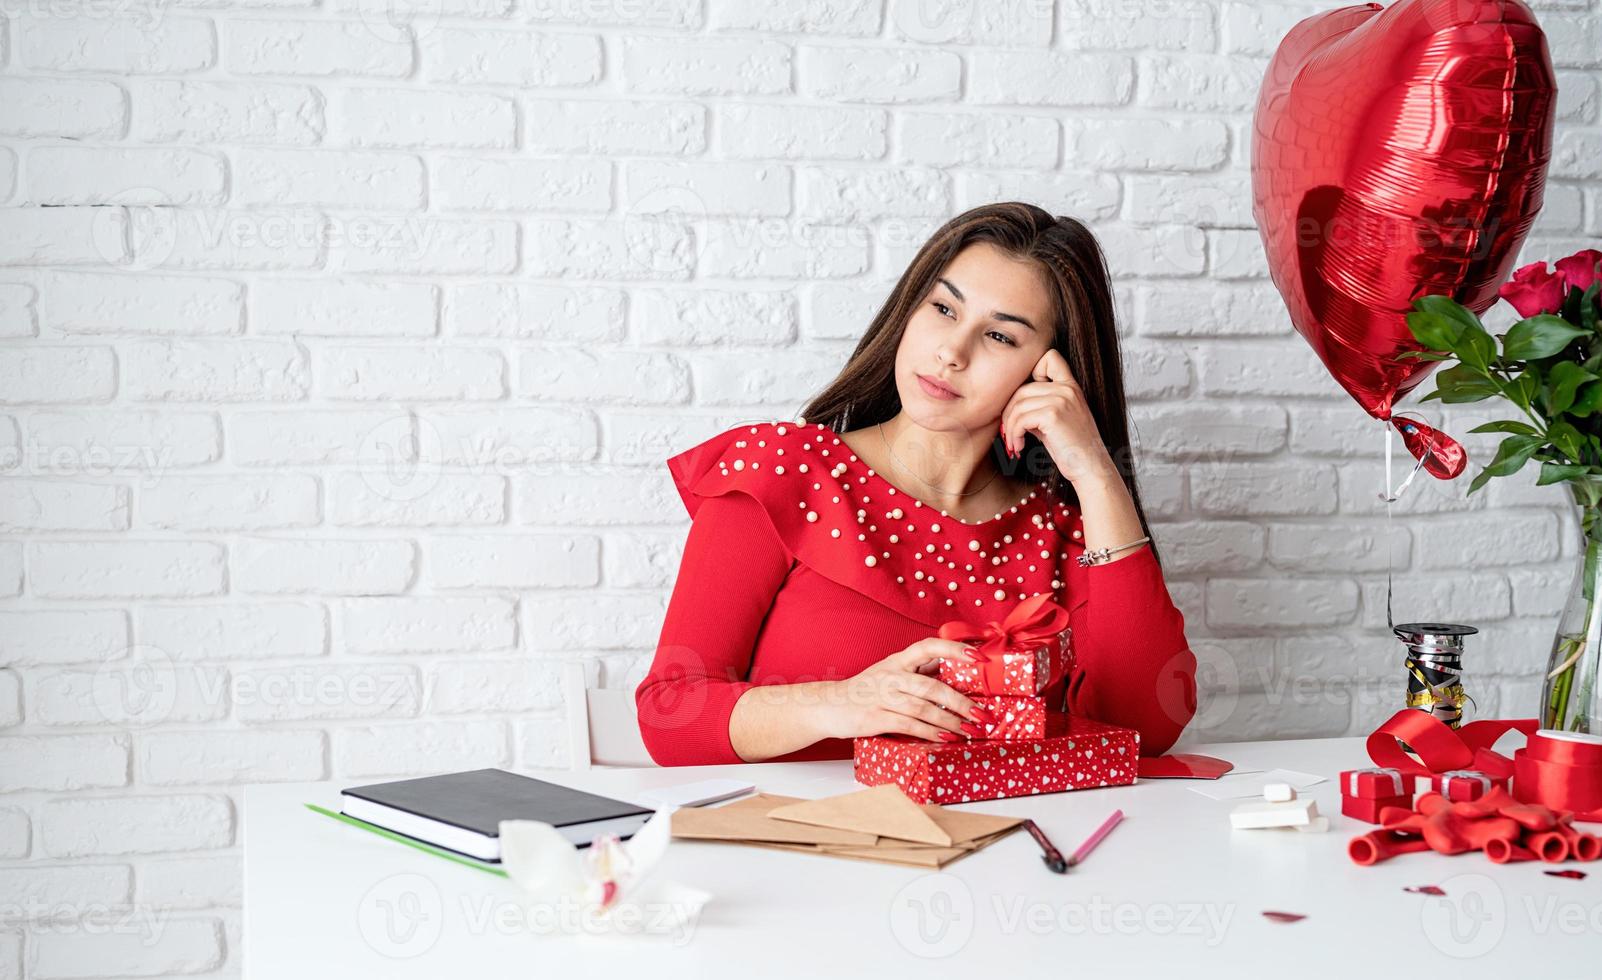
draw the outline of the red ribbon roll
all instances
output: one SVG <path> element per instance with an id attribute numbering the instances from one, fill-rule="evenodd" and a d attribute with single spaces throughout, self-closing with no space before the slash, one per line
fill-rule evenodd
<path id="1" fill-rule="evenodd" d="M 1522 801 L 1539 803 L 1550 808 L 1575 811 L 1576 819 L 1602 821 L 1602 738 L 1584 734 L 1541 729 L 1531 734 L 1525 747 L 1514 752 L 1513 796 Z"/>

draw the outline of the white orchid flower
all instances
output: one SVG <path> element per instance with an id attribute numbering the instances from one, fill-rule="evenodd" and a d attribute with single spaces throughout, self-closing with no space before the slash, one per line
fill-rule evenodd
<path id="1" fill-rule="evenodd" d="M 502 865 L 510 879 L 533 897 L 551 903 L 570 901 L 606 920 L 616 909 L 627 908 L 636 913 L 628 917 L 646 932 L 678 932 L 697 915 L 711 894 L 672 882 L 649 877 L 666 852 L 671 839 L 671 809 L 660 810 L 625 842 L 614 834 L 598 835 L 583 853 L 549 823 L 527 820 L 502 821 L 499 826 Z"/>

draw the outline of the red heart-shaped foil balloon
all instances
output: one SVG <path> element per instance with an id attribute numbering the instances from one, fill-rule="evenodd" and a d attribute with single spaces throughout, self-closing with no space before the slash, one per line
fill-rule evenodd
<path id="1" fill-rule="evenodd" d="M 1321 13 L 1300 22 L 1285 36 L 1267 69 L 1254 116 L 1252 155 L 1253 207 L 1273 281 L 1286 302 L 1293 323 L 1337 380 L 1372 416 L 1387 420 L 1396 402 L 1424 379 L 1436 362 L 1394 359 L 1402 352 L 1420 349 L 1404 320 L 1416 296 L 1446 294 L 1478 314 L 1491 306 L 1542 203 L 1555 108 L 1555 79 L 1544 35 L 1528 8 L 1516 0 L 1401 0 L 1388 8 L 1373 3 Z"/>

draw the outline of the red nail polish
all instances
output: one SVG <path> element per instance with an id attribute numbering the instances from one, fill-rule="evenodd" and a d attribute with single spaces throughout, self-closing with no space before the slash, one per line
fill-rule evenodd
<path id="1" fill-rule="evenodd" d="M 939 737 L 941 741 L 950 742 L 958 740 L 962 737 L 956 733 L 946 730 L 939 731 Z"/>
<path id="2" fill-rule="evenodd" d="M 972 710 L 972 714 L 981 722 L 990 723 L 994 722 L 994 715 L 987 709 L 981 706 L 975 705 Z"/>
<path id="3" fill-rule="evenodd" d="M 971 722 L 963 722 L 960 726 L 961 730 L 972 736 L 976 737 L 983 734 L 983 728 Z"/>

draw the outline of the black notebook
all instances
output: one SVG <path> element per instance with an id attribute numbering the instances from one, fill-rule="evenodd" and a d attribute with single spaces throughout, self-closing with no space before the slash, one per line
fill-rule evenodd
<path id="1" fill-rule="evenodd" d="M 654 814 L 650 809 L 503 770 L 491 768 L 347 788 L 342 791 L 342 813 L 421 841 L 484 861 L 500 861 L 499 823 L 504 820 L 525 819 L 549 823 L 576 845 L 587 846 L 597 834 L 611 833 L 628 838 Z"/>

